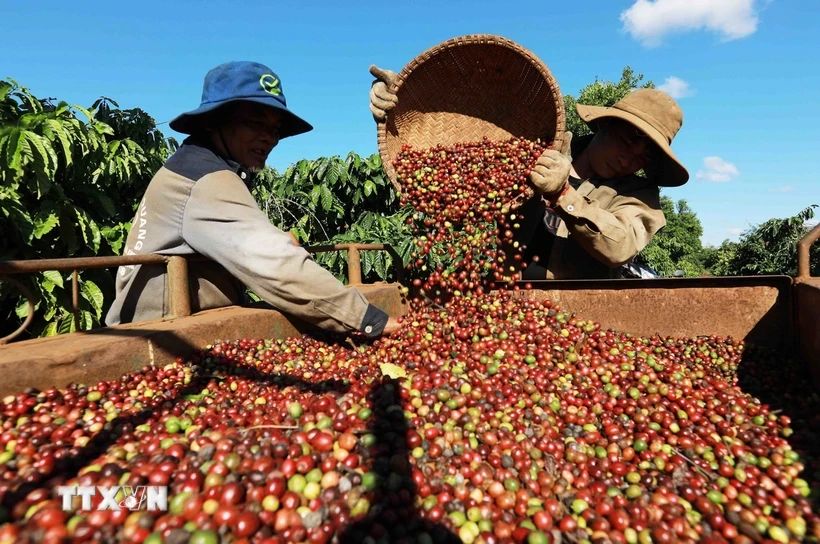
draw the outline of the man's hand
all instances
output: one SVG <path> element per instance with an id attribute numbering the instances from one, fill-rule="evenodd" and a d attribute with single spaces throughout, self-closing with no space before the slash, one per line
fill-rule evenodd
<path id="1" fill-rule="evenodd" d="M 401 329 L 402 324 L 398 322 L 398 319 L 391 316 L 385 326 L 382 335 L 389 335 Z"/>
<path id="2" fill-rule="evenodd" d="M 559 193 L 566 185 L 571 171 L 572 163 L 570 148 L 572 133 L 566 131 L 561 150 L 548 150 L 541 154 L 530 174 L 530 180 L 538 192 L 548 197 Z"/>
<path id="3" fill-rule="evenodd" d="M 383 122 L 386 118 L 387 112 L 397 105 L 397 96 L 389 91 L 389 88 L 393 83 L 396 77 L 395 73 L 389 70 L 384 70 L 372 64 L 369 71 L 372 75 L 378 79 L 372 83 L 370 94 L 370 109 L 376 122 Z"/>

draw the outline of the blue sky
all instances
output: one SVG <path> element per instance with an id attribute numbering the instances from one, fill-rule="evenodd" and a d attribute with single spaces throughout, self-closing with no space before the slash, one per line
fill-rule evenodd
<path id="1" fill-rule="evenodd" d="M 12 77 L 41 97 L 53 97 L 86 106 L 102 95 L 115 99 L 123 108 L 141 107 L 161 123 L 198 106 L 205 72 L 227 60 L 253 60 L 265 63 L 280 75 L 291 108 L 315 125 L 312 133 L 283 141 L 272 153 L 268 164 L 281 170 L 301 158 L 377 152 L 375 125 L 368 110 L 371 63 L 398 71 L 417 54 L 451 37 L 477 33 L 499 34 L 529 48 L 548 65 L 565 93 L 574 94 L 596 78 L 615 80 L 627 64 L 659 85 L 677 77 L 676 94 L 684 111 L 684 125 L 672 147 L 692 174 L 688 185 L 664 191 L 674 199 L 686 199 L 704 223 L 704 243 L 717 243 L 767 219 L 792 215 L 810 204 L 820 204 L 820 98 L 820 3 L 815 0 L 588 0 L 584 2 L 513 2 L 504 7 L 497 0 L 388 2 L 270 1 L 71 2 L 2 0 L 0 6 L 5 51 L 0 78 Z M 179 137 L 163 124 L 162 132 Z"/>

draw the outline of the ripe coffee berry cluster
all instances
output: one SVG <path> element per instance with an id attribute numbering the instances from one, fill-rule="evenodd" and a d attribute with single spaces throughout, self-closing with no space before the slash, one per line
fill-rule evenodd
<path id="1" fill-rule="evenodd" d="M 502 210 L 515 200 L 523 198 L 528 181 L 527 177 L 537 158 L 549 147 L 541 142 L 515 138 L 504 141 L 494 141 L 485 137 L 481 141 L 460 143 L 448 146 L 440 145 L 432 148 L 417 150 L 406 144 L 392 162 L 402 187 L 402 202 L 411 204 L 418 211 L 428 216 L 457 225 L 482 221 L 493 222 L 503 215 Z"/>
<path id="2" fill-rule="evenodd" d="M 550 147 L 541 142 L 517 138 L 502 141 L 484 140 L 423 149 L 404 146 L 393 162 L 402 191 L 402 203 L 411 205 L 417 213 L 409 222 L 415 227 L 417 249 L 408 267 L 419 272 L 414 283 L 426 296 L 439 303 L 443 297 L 468 291 L 483 292 L 489 284 L 506 281 L 512 284 L 520 277 L 516 261 L 521 261 L 520 249 L 512 239 L 522 217 L 516 216 L 515 208 L 526 199 L 529 173 L 541 153 Z"/>

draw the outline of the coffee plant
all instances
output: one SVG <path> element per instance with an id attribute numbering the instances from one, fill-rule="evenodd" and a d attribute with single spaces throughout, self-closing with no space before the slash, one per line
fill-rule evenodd
<path id="1" fill-rule="evenodd" d="M 379 156 L 375 154 L 365 159 L 352 152 L 344 159 L 337 156 L 310 161 L 304 159 L 290 166 L 280 175 L 271 170 L 265 170 L 259 175 L 253 192 L 263 210 L 267 212 L 272 221 L 287 230 L 293 231 L 302 242 L 325 243 L 348 229 L 368 211 L 389 215 L 398 211 L 396 192 L 383 170 Z"/>
<path id="2" fill-rule="evenodd" d="M 161 134 L 150 116 L 138 109 L 122 110 L 112 99 L 100 98 L 89 109 L 49 99 L 38 99 L 14 80 L 0 80 L 0 233 L 0 259 L 5 260 L 119 255 L 136 206 L 153 174 L 177 144 Z M 73 331 L 75 326 L 71 311 L 70 272 L 51 272 L 20 277 L 37 297 L 35 320 L 29 332 L 35 335 L 50 335 Z M 106 270 L 81 272 L 80 329 L 98 327 L 113 293 L 113 275 Z M 27 314 L 26 301 L 7 283 L 0 283 L 0 335 L 5 335 L 17 327 Z"/>
<path id="3" fill-rule="evenodd" d="M 266 169 L 258 175 L 252 192 L 260 206 L 275 225 L 294 234 L 303 245 L 321 245 L 343 243 L 380 243 L 391 244 L 402 258 L 402 265 L 408 264 L 414 238 L 406 222 L 413 212 L 412 208 L 400 204 L 397 192 L 385 173 L 378 153 L 364 158 L 351 151 L 344 159 L 338 156 L 299 161 L 280 174 L 274 170 Z M 366 282 L 395 280 L 393 259 L 388 253 L 380 251 L 366 251 L 361 254 L 363 278 Z M 331 252 L 316 255 L 316 260 L 342 281 L 346 280 L 346 252 Z"/>

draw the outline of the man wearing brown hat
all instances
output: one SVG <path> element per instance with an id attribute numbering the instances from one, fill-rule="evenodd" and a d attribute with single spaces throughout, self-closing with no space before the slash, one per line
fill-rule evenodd
<path id="1" fill-rule="evenodd" d="M 677 187 L 688 182 L 689 174 L 671 150 L 670 144 L 682 125 L 682 111 L 675 101 L 663 91 L 639 88 L 611 107 L 577 105 L 578 114 L 594 133 L 576 139 L 567 131 L 562 150 L 548 150 L 540 156 L 529 177 L 538 194 L 518 210 L 524 218 L 515 237 L 524 248 L 523 262 L 528 264 L 523 273 L 524 280 L 621 278 L 622 266 L 632 261 L 666 223 L 660 203 L 660 186 Z M 370 91 L 370 109 L 377 121 L 382 120 L 397 102 L 396 95 L 388 91 L 395 73 L 374 67 L 370 71 L 377 78 Z M 647 177 L 635 175 L 643 169 Z"/>

